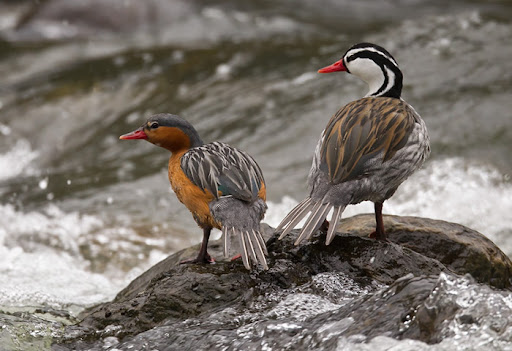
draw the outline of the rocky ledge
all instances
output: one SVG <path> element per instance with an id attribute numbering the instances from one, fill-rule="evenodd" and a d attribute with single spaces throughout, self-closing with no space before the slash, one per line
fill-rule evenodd
<path id="1" fill-rule="evenodd" d="M 265 345 L 275 349 L 319 348 L 334 349 L 345 343 L 364 342 L 383 335 L 396 339 L 412 339 L 427 343 L 438 343 L 452 332 L 447 323 L 470 325 L 483 323 L 479 312 L 468 312 L 467 307 L 454 298 L 457 288 L 462 294 L 477 290 L 480 297 L 489 294 L 508 295 L 511 287 L 512 262 L 501 250 L 482 234 L 461 225 L 416 217 L 384 216 L 389 242 L 382 242 L 367 238 L 375 224 L 373 215 L 361 215 L 343 220 L 331 245 L 324 246 L 325 236 L 318 232 L 312 240 L 299 246 L 293 245 L 297 230 L 280 242 L 272 233 L 274 229 L 265 226 L 270 270 L 246 272 L 241 261 L 222 260 L 220 242 L 211 242 L 209 252 L 218 259 L 216 265 L 177 265 L 181 259 L 192 257 L 198 248 L 192 247 L 170 256 L 137 278 L 112 301 L 95 307 L 83 313 L 80 324 L 67 327 L 66 336 L 53 346 L 55 350 L 151 349 L 167 350 L 182 349 L 263 349 Z M 505 322 L 500 328 L 507 328 L 509 322 Z"/>

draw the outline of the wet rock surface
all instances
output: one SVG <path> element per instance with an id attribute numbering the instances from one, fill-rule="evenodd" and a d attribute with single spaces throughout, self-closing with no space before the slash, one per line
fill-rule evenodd
<path id="1" fill-rule="evenodd" d="M 445 324 L 455 320 L 464 325 L 476 324 L 479 317 L 466 314 L 460 315 L 461 306 L 449 292 L 439 298 L 451 286 L 477 286 L 481 283 L 502 289 L 511 289 L 512 262 L 486 237 L 462 225 L 415 217 L 384 216 L 389 239 L 388 243 L 366 238 L 374 227 L 373 215 L 362 215 L 345 219 L 338 229 L 338 234 L 329 246 L 324 246 L 325 236 L 318 232 L 311 241 L 299 246 L 293 245 L 297 230 L 280 242 L 272 233 L 273 229 L 266 225 L 265 231 L 269 253 L 269 271 L 246 272 L 240 260 L 222 260 L 220 242 L 211 242 L 209 252 L 218 259 L 217 263 L 205 266 L 176 264 L 181 260 L 193 256 L 198 247 L 187 249 L 170 256 L 140 276 L 118 294 L 114 301 L 97 306 L 84 313 L 81 322 L 68 328 L 66 335 L 54 349 L 104 349 L 114 345 L 120 349 L 140 346 L 162 349 L 222 349 L 256 349 L 266 345 L 284 349 L 291 347 L 320 347 L 331 350 L 346 342 L 362 341 L 382 334 L 394 338 L 409 338 L 437 344 L 448 332 Z M 490 291 L 491 287 L 481 286 Z"/>

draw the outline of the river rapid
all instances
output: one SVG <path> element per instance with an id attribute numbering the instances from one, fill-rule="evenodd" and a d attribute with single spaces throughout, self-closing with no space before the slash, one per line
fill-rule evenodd
<path id="1" fill-rule="evenodd" d="M 203 234 L 171 191 L 167 177 L 168 152 L 143 141 L 120 141 L 117 136 L 137 128 L 150 114 L 164 112 L 177 114 L 192 122 L 205 141 L 221 140 L 249 152 L 258 161 L 265 175 L 269 202 L 265 221 L 274 227 L 306 193 L 306 179 L 318 137 L 332 114 L 343 105 L 366 94 L 366 85 L 348 74 L 317 75 L 316 70 L 337 60 L 355 42 L 368 41 L 382 45 L 395 56 L 404 74 L 403 97 L 420 113 L 430 132 L 432 155 L 423 168 L 410 178 L 384 206 L 384 214 L 420 216 L 456 222 L 480 231 L 494 241 L 507 255 L 512 256 L 512 44 L 512 4 L 504 1 L 328 1 L 321 3 L 305 1 L 112 1 L 90 0 L 70 5 L 67 1 L 49 0 L 36 3 L 25 1 L 0 3 L 0 270 L 0 343 L 6 349 L 44 349 L 83 308 L 108 300 L 140 273 L 170 254 L 200 241 Z M 482 334 L 465 334 L 460 345 L 457 330 L 448 331 L 442 349 L 481 349 Z M 419 350 L 417 342 L 391 340 L 359 342 L 360 350 Z M 512 324 L 499 335 L 491 335 L 495 349 L 511 350 Z M 349 207 L 342 216 L 374 211 L 371 202 Z M 452 286 L 469 284 L 468 290 L 492 300 L 492 291 L 476 289 L 477 284 L 455 281 Z M 510 297 L 504 297 L 495 309 L 512 308 Z M 46 310 L 60 311 L 62 318 L 44 316 Z"/>

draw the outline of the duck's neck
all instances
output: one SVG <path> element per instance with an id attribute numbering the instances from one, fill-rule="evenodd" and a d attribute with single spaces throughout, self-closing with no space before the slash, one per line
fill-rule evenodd
<path id="1" fill-rule="evenodd" d="M 184 144 L 176 145 L 168 144 L 164 146 L 163 147 L 170 151 L 172 155 L 171 157 L 175 157 L 176 156 L 180 157 L 188 151 L 194 148 L 202 146 L 204 143 L 200 139 L 196 142 L 192 142 L 191 145 L 182 145 Z"/>
<path id="2" fill-rule="evenodd" d="M 198 134 L 195 130 L 186 130 L 170 127 L 161 127 L 162 130 L 157 137 L 149 141 L 168 150 L 174 154 L 182 154 L 192 148 L 198 147 L 204 144 L 202 140 Z"/>
<path id="3" fill-rule="evenodd" d="M 369 90 L 365 97 L 373 96 L 400 98 L 402 89 L 402 84 L 403 76 L 400 70 L 395 66 L 389 66 L 384 64 L 379 66 L 379 71 L 367 77 L 361 77 L 369 86 Z"/>
<path id="4" fill-rule="evenodd" d="M 197 133 L 193 133 L 195 134 L 191 135 L 191 144 L 190 148 L 200 147 L 200 146 L 204 145 L 204 143 L 203 141 Z"/>

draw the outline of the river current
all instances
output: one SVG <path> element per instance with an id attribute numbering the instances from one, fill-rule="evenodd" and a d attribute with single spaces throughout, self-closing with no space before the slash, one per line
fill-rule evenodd
<path id="1" fill-rule="evenodd" d="M 0 311 L 28 313 L 16 322 L 11 315 L 0 315 L 0 341 L 14 349 L 16 345 L 46 345 L 33 313 L 39 307 L 66 311 L 70 320 L 86 307 L 110 299 L 139 274 L 168 255 L 201 240 L 202 232 L 169 188 L 167 176 L 167 152 L 143 141 L 119 141 L 118 136 L 136 128 L 152 113 L 167 112 L 181 115 L 195 126 L 205 141 L 220 140 L 250 152 L 262 167 L 267 182 L 269 206 L 265 221 L 274 227 L 306 193 L 306 180 L 317 139 L 332 114 L 341 106 L 366 94 L 366 85 L 348 74 L 318 75 L 316 70 L 337 60 L 350 45 L 364 40 L 380 44 L 395 56 L 404 74 L 403 97 L 422 115 L 430 132 L 432 155 L 422 169 L 405 182 L 384 206 L 384 214 L 411 215 L 457 222 L 477 230 L 490 238 L 510 257 L 512 253 L 512 59 L 512 5 L 504 1 L 413 1 L 328 1 L 321 5 L 313 2 L 187 1 L 84 1 L 90 5 L 66 5 L 66 1 L 49 0 L 38 3 L 27 1 L 0 3 L 0 271 Z M 363 349 L 417 350 L 415 342 L 390 340 L 369 341 Z M 342 216 L 374 211 L 371 202 L 349 207 Z M 481 336 L 469 335 L 460 349 L 470 349 Z M 506 336 L 496 336 L 498 349 L 508 349 Z M 448 339 L 442 349 L 457 348 Z M 51 335 L 52 326 L 42 324 Z"/>

